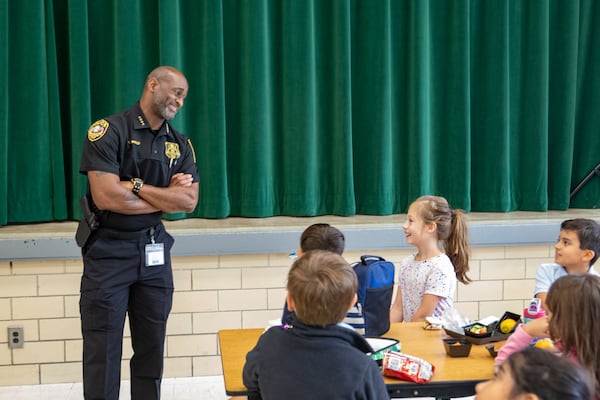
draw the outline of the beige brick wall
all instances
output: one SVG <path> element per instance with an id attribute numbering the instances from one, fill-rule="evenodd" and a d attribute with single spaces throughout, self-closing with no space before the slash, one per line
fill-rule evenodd
<path id="1" fill-rule="evenodd" d="M 174 258 L 174 275 L 176 288 L 173 307 L 168 326 L 166 345 L 165 377 L 221 375 L 217 333 L 221 329 L 264 327 L 268 321 L 280 317 L 285 295 L 285 278 L 291 262 L 286 254 L 202 256 Z M 82 263 L 76 260 L 14 261 L 10 263 L 0 263 L 0 386 L 81 381 L 81 358 L 82 344 L 79 321 L 78 294 Z M 473 248 L 470 274 L 474 281 L 469 285 L 459 285 L 456 295 L 456 307 L 472 320 L 491 315 L 501 316 L 506 310 L 520 313 L 532 294 L 535 272 L 540 263 L 552 261 L 553 249 L 549 246 L 499 247 Z M 348 261 L 356 261 L 361 254 L 378 254 L 396 263 L 409 254 L 411 250 L 375 251 L 346 251 L 345 256 Z M 21 349 L 8 349 L 7 326 L 24 326 L 25 347 Z M 128 379 L 128 361 L 131 356 L 130 331 L 125 328 L 122 379 Z"/>

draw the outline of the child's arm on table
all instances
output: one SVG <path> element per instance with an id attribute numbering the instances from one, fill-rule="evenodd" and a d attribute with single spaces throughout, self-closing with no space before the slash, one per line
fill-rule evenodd
<path id="1" fill-rule="evenodd" d="M 543 317 L 531 321 L 526 324 L 522 324 L 517 327 L 514 333 L 510 336 L 506 342 L 499 350 L 494 362 L 495 366 L 501 365 L 511 354 L 520 350 L 528 346 L 535 337 L 543 338 L 548 337 L 548 317 Z"/>

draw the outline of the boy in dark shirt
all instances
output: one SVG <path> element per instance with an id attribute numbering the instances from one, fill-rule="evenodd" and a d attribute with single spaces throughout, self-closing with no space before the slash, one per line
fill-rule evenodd
<path id="1" fill-rule="evenodd" d="M 356 302 L 357 278 L 350 265 L 340 256 L 329 251 L 315 250 L 307 252 L 293 264 L 288 275 L 287 300 L 289 308 L 294 311 L 288 324 L 270 328 L 260 337 L 256 346 L 247 355 L 243 373 L 243 383 L 249 390 L 258 394 L 265 400 L 274 399 L 331 399 L 335 398 L 368 399 L 390 399 L 377 363 L 367 355 L 372 349 L 365 339 L 351 327 L 341 322 L 348 311 Z"/>

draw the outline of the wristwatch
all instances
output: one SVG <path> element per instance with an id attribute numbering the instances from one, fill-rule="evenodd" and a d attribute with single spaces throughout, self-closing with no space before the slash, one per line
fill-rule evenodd
<path id="1" fill-rule="evenodd" d="M 144 183 L 142 179 L 138 178 L 132 178 L 131 181 L 132 185 L 133 183 L 132 191 L 135 195 L 139 195 L 139 192 L 142 187 Z"/>

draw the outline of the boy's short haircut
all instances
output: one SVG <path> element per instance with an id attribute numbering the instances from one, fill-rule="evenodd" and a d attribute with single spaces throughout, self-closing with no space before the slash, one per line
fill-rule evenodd
<path id="1" fill-rule="evenodd" d="M 287 290 L 295 305 L 295 313 L 299 320 L 308 325 L 323 327 L 341 322 L 347 314 L 357 290 L 357 277 L 351 266 L 339 255 L 329 251 L 313 250 L 306 253 L 293 264 L 288 274 Z"/>
<path id="2" fill-rule="evenodd" d="M 600 255 L 600 224 L 593 220 L 582 218 L 564 220 L 561 224 L 560 230 L 572 231 L 576 233 L 580 242 L 580 249 L 585 250 L 590 250 L 594 251 L 594 256 L 590 261 L 590 265 L 593 265 Z"/>
<path id="3" fill-rule="evenodd" d="M 345 245 L 345 238 L 342 232 L 336 228 L 326 223 L 316 223 L 306 228 L 302 234 L 300 240 L 300 247 L 303 252 L 314 250 L 327 250 L 340 255 L 343 253 Z"/>

